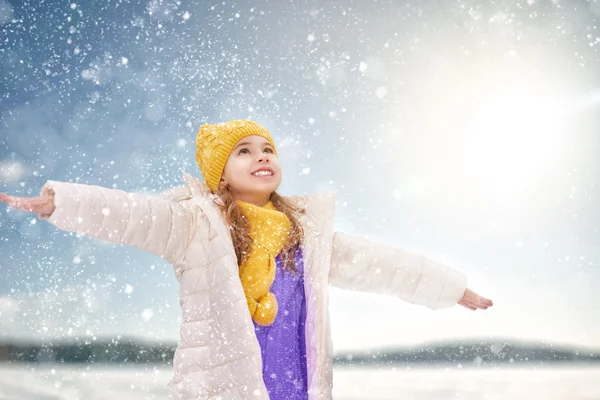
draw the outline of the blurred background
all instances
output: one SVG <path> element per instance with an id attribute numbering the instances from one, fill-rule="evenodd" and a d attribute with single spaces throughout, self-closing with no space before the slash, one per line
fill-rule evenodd
<path id="1" fill-rule="evenodd" d="M 600 206 L 600 112 L 600 1 L 553 0 L 501 1 L 226 1 L 145 0 L 85 2 L 0 0 L 0 191 L 17 196 L 37 196 L 45 180 L 69 181 L 154 194 L 182 184 L 182 171 L 201 177 L 195 158 L 195 136 L 200 125 L 241 118 L 253 119 L 270 130 L 278 147 L 284 175 L 279 194 L 298 195 L 333 189 L 337 194 L 335 229 L 426 256 L 467 273 L 471 289 L 495 302 L 492 309 L 471 311 L 459 306 L 434 312 L 391 297 L 330 288 L 330 313 L 336 362 L 334 395 L 340 399 L 518 399 L 600 399 L 600 305 Z M 32 215 L 0 206 L 0 358 L 5 359 L 0 380 L 0 399 L 20 399 L 114 398 L 108 386 L 125 399 L 165 398 L 171 351 L 178 339 L 180 319 L 177 282 L 172 267 L 161 259 L 132 248 L 105 243 L 60 230 Z M 161 348 L 156 357 L 167 364 L 147 372 L 156 359 L 136 359 L 117 349 L 103 373 L 112 374 L 112 384 L 93 389 L 90 367 L 99 366 L 106 343 L 122 343 Z M 134 360 L 147 373 L 117 373 Z M 58 362 L 86 363 L 65 370 Z"/>

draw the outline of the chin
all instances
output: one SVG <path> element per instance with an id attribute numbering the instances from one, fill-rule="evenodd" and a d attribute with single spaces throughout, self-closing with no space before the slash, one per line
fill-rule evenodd
<path id="1" fill-rule="evenodd" d="M 269 187 L 268 191 L 269 193 L 272 192 L 276 191 L 278 189 L 279 185 L 271 185 L 267 186 Z"/>
<path id="2" fill-rule="evenodd" d="M 267 193 L 270 194 L 278 189 L 280 185 L 268 184 L 270 185 L 264 184 L 266 185 L 260 185 L 247 187 L 245 191 L 252 192 L 263 194 Z"/>

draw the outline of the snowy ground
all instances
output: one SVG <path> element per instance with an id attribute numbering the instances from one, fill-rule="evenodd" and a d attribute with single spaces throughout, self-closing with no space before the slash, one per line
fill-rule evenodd
<path id="1" fill-rule="evenodd" d="M 360 369 L 338 367 L 334 369 L 334 400 L 496 400 L 500 399 L 555 400 L 585 400 L 600 399 L 600 367 L 572 367 L 566 366 L 537 368 L 518 366 L 512 366 L 499 369 L 485 368 L 413 368 L 409 370 Z M 23 365 L 0 365 L 0 400 L 102 400 L 106 399 L 133 400 L 167 400 L 166 385 L 171 375 L 171 369 L 146 370 L 138 367 L 67 366 L 56 364 L 40 364 L 27 366 Z"/>

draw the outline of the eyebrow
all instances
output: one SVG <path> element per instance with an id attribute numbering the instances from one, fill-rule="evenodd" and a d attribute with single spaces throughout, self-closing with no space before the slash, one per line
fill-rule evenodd
<path id="1" fill-rule="evenodd" d="M 234 150 L 238 148 L 240 146 L 246 145 L 250 145 L 253 143 L 249 142 L 242 142 L 238 144 L 234 147 Z M 263 144 L 263 145 L 267 145 L 268 146 L 273 147 L 270 143 L 266 142 L 264 143 Z"/>

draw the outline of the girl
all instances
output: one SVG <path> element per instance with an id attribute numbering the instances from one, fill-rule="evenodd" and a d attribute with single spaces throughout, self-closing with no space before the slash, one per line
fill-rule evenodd
<path id="1" fill-rule="evenodd" d="M 183 173 L 184 185 L 173 188 L 159 196 L 149 196 L 96 186 L 47 180 L 37 198 L 18 198 L 0 194 L 0 199 L 12 207 L 36 213 L 60 229 L 83 233 L 102 240 L 136 246 L 168 260 L 173 266 L 180 288 L 182 315 L 180 338 L 173 360 L 174 373 L 168 384 L 169 399 L 204 399 L 319 400 L 332 399 L 332 345 L 328 305 L 328 285 L 354 290 L 391 294 L 409 302 L 435 310 L 459 304 L 471 310 L 486 309 L 494 304 L 466 288 L 466 276 L 461 272 L 426 258 L 333 230 L 335 194 L 331 191 L 302 196 L 283 196 L 275 192 L 281 183 L 282 173 L 273 139 L 265 128 L 250 120 L 233 120 L 223 123 L 202 125 L 198 133 L 196 158 L 205 182 Z"/>

